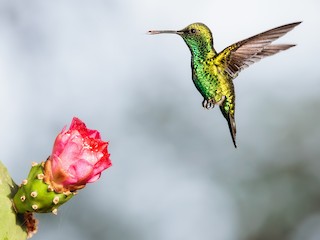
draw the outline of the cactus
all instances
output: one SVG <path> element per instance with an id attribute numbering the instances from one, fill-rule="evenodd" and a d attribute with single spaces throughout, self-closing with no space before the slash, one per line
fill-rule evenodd
<path id="1" fill-rule="evenodd" d="M 0 239 L 7 240 L 21 240 L 26 239 L 28 234 L 26 225 L 24 223 L 25 220 L 23 215 L 16 213 L 13 208 L 11 200 L 14 195 L 18 189 L 17 185 L 14 182 L 11 178 L 5 166 L 0 162 L 0 217 L 1 221 L 0 228 Z"/>
<path id="2" fill-rule="evenodd" d="M 27 179 L 23 180 L 16 194 L 13 199 L 15 209 L 18 213 L 33 212 L 45 213 L 50 212 L 57 214 L 58 207 L 73 197 L 76 192 L 71 192 L 59 193 L 55 192 L 53 188 L 48 184 L 44 182 L 44 174 L 43 170 L 44 162 L 40 164 L 33 163 Z"/>
<path id="3" fill-rule="evenodd" d="M 37 227 L 38 221 L 33 217 L 33 213 L 46 213 L 51 212 L 57 215 L 58 208 L 73 197 L 79 190 L 85 187 L 87 183 L 91 183 L 98 180 L 102 172 L 112 165 L 107 148 L 109 143 L 103 141 L 100 136 L 100 133 L 96 130 L 87 129 L 84 123 L 79 118 L 74 118 L 71 123 L 70 129 L 63 128 L 62 132 L 56 138 L 53 148 L 52 153 L 45 162 L 39 163 L 33 163 L 27 178 L 22 183 L 19 187 L 13 182 L 4 166 L 0 164 L 0 219 L 6 219 L 0 223 L 0 239 L 7 240 L 25 239 L 30 237 L 37 232 Z"/>

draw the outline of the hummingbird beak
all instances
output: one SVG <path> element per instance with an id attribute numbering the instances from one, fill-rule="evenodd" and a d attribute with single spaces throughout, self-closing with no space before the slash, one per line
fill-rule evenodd
<path id="1" fill-rule="evenodd" d="M 167 34 L 176 34 L 181 35 L 182 33 L 182 31 L 168 30 L 151 30 L 146 33 L 152 35 L 159 34 L 164 34 L 162 33 Z"/>

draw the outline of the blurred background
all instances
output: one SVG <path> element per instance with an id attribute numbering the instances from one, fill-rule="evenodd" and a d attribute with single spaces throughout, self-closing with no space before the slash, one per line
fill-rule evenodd
<path id="1" fill-rule="evenodd" d="M 19 184 L 27 175 L 32 161 L 42 162 L 50 154 L 54 139 L 64 126 L 69 125 L 74 115 L 86 122 L 88 128 L 100 130 L 104 140 L 108 140 L 113 167 L 104 172 L 98 182 L 90 184 L 60 210 L 57 216 L 46 214 L 36 216 L 40 221 L 39 231 L 33 239 L 50 239 L 165 240 L 268 240 L 313 240 L 320 239 L 320 108 L 320 77 L 318 56 L 320 52 L 320 2 L 315 0 L 302 1 L 294 0 L 244 1 L 186 0 L 136 0 L 132 1 L 106 0 L 86 1 L 82 0 L 56 1 L 26 0 L 0 0 L 0 151 L 0 159 L 6 165 L 14 180 Z M 213 32 L 216 50 L 220 51 L 230 44 L 274 27 L 296 21 L 304 22 L 278 41 L 282 43 L 297 43 L 297 47 L 261 61 L 242 72 L 235 81 L 237 104 L 236 120 L 238 149 L 234 149 L 226 122 L 218 109 L 207 111 L 201 107 L 202 98 L 191 81 L 190 53 L 182 39 L 173 35 L 150 36 L 144 33 L 152 29 L 180 29 L 193 22 L 205 22 Z"/>

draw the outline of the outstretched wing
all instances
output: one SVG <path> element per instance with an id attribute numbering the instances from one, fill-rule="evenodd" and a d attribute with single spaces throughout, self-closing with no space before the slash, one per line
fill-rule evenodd
<path id="1" fill-rule="evenodd" d="M 246 39 L 238 42 L 226 48 L 216 56 L 215 60 L 217 64 L 224 64 L 226 71 L 231 77 L 235 77 L 243 69 L 265 57 L 273 55 L 279 52 L 295 46 L 296 45 L 290 44 L 279 44 L 271 45 L 272 42 L 284 35 L 302 22 L 296 22 L 290 24 L 284 25 L 261 33 Z"/>

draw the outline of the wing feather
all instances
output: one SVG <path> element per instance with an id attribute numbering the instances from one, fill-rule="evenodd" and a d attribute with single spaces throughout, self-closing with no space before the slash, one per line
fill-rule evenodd
<path id="1" fill-rule="evenodd" d="M 290 44 L 283 44 L 271 45 L 272 42 L 281 37 L 290 31 L 302 22 L 296 22 L 290 24 L 284 25 L 261 33 L 246 39 L 238 42 L 226 48 L 216 56 L 215 60 L 217 64 L 225 64 L 225 68 L 227 73 L 234 77 L 242 70 L 252 64 L 260 60 L 265 57 L 273 55 L 279 52 L 295 46 L 296 45 Z"/>

